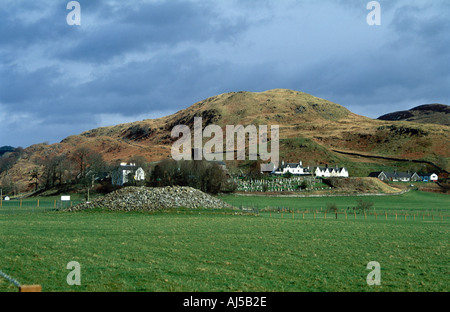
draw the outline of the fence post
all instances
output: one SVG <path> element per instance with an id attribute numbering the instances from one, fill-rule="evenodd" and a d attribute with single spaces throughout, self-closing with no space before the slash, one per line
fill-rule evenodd
<path id="1" fill-rule="evenodd" d="M 41 292 L 42 290 L 42 289 L 41 285 L 21 285 L 19 288 L 19 292 Z"/>

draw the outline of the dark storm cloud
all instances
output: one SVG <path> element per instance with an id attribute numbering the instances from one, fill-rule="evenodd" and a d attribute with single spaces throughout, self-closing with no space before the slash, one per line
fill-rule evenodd
<path id="1" fill-rule="evenodd" d="M 194 43 L 210 40 L 217 42 L 228 40 L 238 33 L 244 31 L 246 26 L 245 21 L 241 20 L 235 23 L 222 19 L 207 3 L 182 1 L 166 1 L 168 2 L 145 3 L 138 6 L 125 6 L 120 9 L 120 14 L 103 12 L 99 13 L 97 19 L 109 19 L 107 23 L 103 23 L 89 31 L 78 33 L 75 39 L 80 41 L 74 46 L 70 46 L 57 52 L 55 56 L 59 58 L 85 61 L 97 63 L 106 62 L 114 56 L 119 56 L 125 52 L 140 51 L 150 47 L 156 49 L 163 47 L 172 47 L 184 42 Z"/>
<path id="2" fill-rule="evenodd" d="M 450 20 L 448 15 L 450 11 L 450 4 L 443 5 L 449 10 L 441 10 L 430 12 L 430 8 L 410 5 L 397 9 L 393 18 L 392 25 L 398 36 L 397 40 L 393 43 L 393 47 L 398 48 L 411 48 L 418 47 L 430 57 L 437 56 L 448 56 L 448 50 L 450 46 L 450 37 L 448 31 L 450 28 Z"/>
<path id="3" fill-rule="evenodd" d="M 263 91 L 275 88 L 288 88 L 305 92 L 342 104 L 354 112 L 371 117 L 429 102 L 449 102 L 450 64 L 447 59 L 450 42 L 448 13 L 450 9 L 448 1 L 437 0 L 430 4 L 419 1 L 393 0 L 380 2 L 382 10 L 382 26 L 371 27 L 366 22 L 368 0 L 319 2 L 290 0 L 276 1 L 233 0 L 201 1 L 80 1 L 82 13 L 81 26 L 67 26 L 66 19 L 68 1 L 8 1 L 0 10 L 0 145 L 28 145 L 44 141 L 56 142 L 69 135 L 102 126 L 160 116 L 180 110 L 207 97 L 230 91 Z"/>

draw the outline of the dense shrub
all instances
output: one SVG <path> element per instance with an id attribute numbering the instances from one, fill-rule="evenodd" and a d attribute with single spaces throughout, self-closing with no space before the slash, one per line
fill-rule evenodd
<path id="1" fill-rule="evenodd" d="M 227 184 L 227 178 L 223 169 L 214 162 L 202 161 L 178 161 L 167 159 L 156 165 L 152 171 L 149 179 L 146 184 L 149 186 L 157 187 L 172 186 L 189 186 L 200 190 L 207 193 L 216 194 L 224 190 L 228 190 L 234 186 Z"/>

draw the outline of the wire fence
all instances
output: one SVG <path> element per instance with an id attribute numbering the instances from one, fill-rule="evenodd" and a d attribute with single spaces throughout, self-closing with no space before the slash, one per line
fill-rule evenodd
<path id="1" fill-rule="evenodd" d="M 408 211 L 404 210 L 398 211 L 378 211 L 374 210 L 370 211 L 366 211 L 346 209 L 334 211 L 328 211 L 324 209 L 294 209 L 287 207 L 261 207 L 260 205 L 250 206 L 240 204 L 234 209 L 227 211 L 220 209 L 206 209 L 203 211 L 195 210 L 196 213 L 219 213 L 223 212 L 267 216 L 274 218 L 315 219 L 325 219 L 354 220 L 379 220 L 440 221 L 446 221 L 450 222 L 450 211 L 446 210 L 415 210 Z M 29 213 L 36 213 L 56 211 L 61 211 L 84 202 L 83 200 L 62 201 L 60 200 L 37 199 L 35 200 L 20 200 L 0 201 L 0 215 L 9 215 Z M 177 209 L 178 213 L 193 213 L 192 209 Z M 166 211 L 171 213 L 171 210 Z"/>
<path id="2" fill-rule="evenodd" d="M 412 211 L 408 212 L 404 211 L 399 212 L 395 211 L 344 211 L 334 211 L 316 210 L 310 209 L 308 210 L 292 209 L 284 207 L 276 207 L 265 208 L 242 206 L 242 205 L 237 208 L 244 213 L 250 213 L 265 217 L 282 219 L 285 218 L 309 220 L 334 219 L 339 220 L 383 220 L 387 221 L 391 220 L 398 221 L 441 221 L 450 222 L 450 215 L 448 211 L 445 212 L 441 211 Z"/>
<path id="3" fill-rule="evenodd" d="M 36 213 L 54 211 L 59 211 L 84 202 L 80 200 L 67 201 L 55 200 L 42 200 L 38 199 L 34 200 L 24 200 L 21 199 L 17 200 L 0 200 L 0 215 L 3 214 L 9 215 L 13 214 L 30 213 Z"/>
<path id="4" fill-rule="evenodd" d="M 4 278 L 7 281 L 17 287 L 21 287 L 21 285 L 17 280 L 10 276 L 0 270 L 0 277 Z"/>

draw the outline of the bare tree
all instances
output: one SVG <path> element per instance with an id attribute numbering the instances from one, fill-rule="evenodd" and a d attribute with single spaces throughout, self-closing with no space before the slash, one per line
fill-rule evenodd
<path id="1" fill-rule="evenodd" d="M 85 177 L 87 172 L 89 157 L 93 154 L 92 150 L 86 147 L 78 147 L 73 153 L 71 157 L 71 158 L 74 162 L 78 168 L 77 179 L 81 179 Z"/>
<path id="2" fill-rule="evenodd" d="M 35 192 L 36 191 L 37 191 L 39 183 L 39 169 L 40 168 L 36 167 L 31 171 L 30 177 L 30 181 L 31 181 L 30 185 L 33 186 Z"/>
<path id="3" fill-rule="evenodd" d="M 9 175 L 5 175 L 2 180 L 0 184 L 0 188 L 1 188 L 4 195 L 7 194 L 11 194 L 15 195 L 17 192 L 17 187 Z"/>
<path id="4" fill-rule="evenodd" d="M 95 152 L 91 149 L 87 147 L 79 147 L 71 156 L 71 158 L 77 168 L 77 174 L 76 178 L 78 182 L 87 186 L 93 184 L 95 177 L 101 173 L 109 171 L 108 170 L 107 166 L 101 154 Z"/>
<path id="5" fill-rule="evenodd" d="M 226 175 L 221 167 L 214 163 L 203 161 L 184 161 L 164 160 L 155 166 L 151 174 L 150 180 L 146 183 L 150 186 L 171 186 L 175 185 L 184 186 L 190 186 L 206 192 L 215 194 L 220 192 L 225 187 L 226 181 Z"/>

